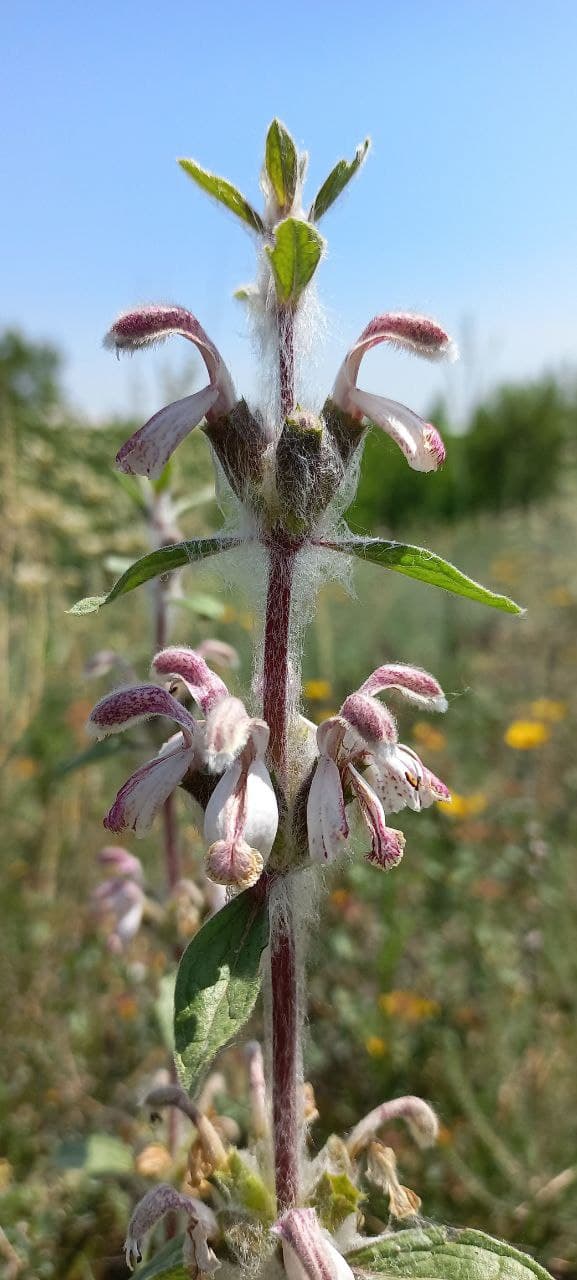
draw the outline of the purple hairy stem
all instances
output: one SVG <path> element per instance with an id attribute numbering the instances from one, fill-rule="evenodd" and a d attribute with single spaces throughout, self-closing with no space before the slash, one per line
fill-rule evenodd
<path id="1" fill-rule="evenodd" d="M 164 860 L 166 881 L 169 894 L 173 893 L 177 884 L 181 877 L 181 869 L 175 796 L 172 792 L 165 801 L 162 810 Z M 168 645 L 168 599 L 169 591 L 167 578 L 161 576 L 155 584 L 154 599 L 154 633 L 155 649 L 157 653 Z M 170 1155 L 174 1158 L 178 1148 L 181 1128 L 179 1114 L 175 1107 L 171 1107 L 168 1114 L 167 1135 L 167 1145 Z M 170 1213 L 167 1219 L 166 1230 L 167 1238 L 171 1239 L 175 1236 L 178 1228 L 178 1221 L 175 1213 Z M 171 1059 L 170 1066 L 171 1082 L 176 1085 L 178 1079 L 174 1059 Z M 174 948 L 175 957 L 178 963 L 182 953 L 182 949 L 177 942 Z"/>
<path id="2" fill-rule="evenodd" d="M 279 1213 L 294 1206 L 298 1201 L 298 1176 L 299 1170 L 298 1147 L 299 1120 L 298 1109 L 298 1069 L 299 1061 L 298 1046 L 299 1024 L 296 958 L 293 915 L 288 907 L 276 927 L 271 942 L 272 1033 L 272 1106 L 277 1204 Z"/>
<path id="3" fill-rule="evenodd" d="M 298 1111 L 299 1019 L 294 924 L 291 908 L 285 904 L 271 924 L 270 962 L 272 1042 L 271 1046 L 273 1131 L 276 1191 L 279 1212 L 296 1205 L 298 1198 L 298 1142 L 299 1120 Z M 271 761 L 281 785 L 287 787 L 288 662 L 292 579 L 297 545 L 278 539 L 269 543 L 269 573 L 264 640 L 263 713 L 270 729 L 269 749 Z"/>
<path id="4" fill-rule="evenodd" d="M 269 751 L 271 762 L 281 784 L 286 785 L 287 765 L 288 664 L 289 636 L 292 581 L 296 546 L 287 541 L 271 539 L 269 546 L 269 575 L 266 608 L 264 643 L 263 688 L 263 715 L 270 729 Z"/>

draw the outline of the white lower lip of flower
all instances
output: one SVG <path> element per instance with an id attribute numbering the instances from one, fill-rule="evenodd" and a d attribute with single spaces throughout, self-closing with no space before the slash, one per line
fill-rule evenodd
<path id="1" fill-rule="evenodd" d="M 250 766 L 247 772 L 244 794 L 244 816 L 237 831 L 231 830 L 231 818 L 234 825 L 233 809 L 243 801 L 235 794 L 243 769 L 242 762 L 237 760 L 225 773 L 219 781 L 208 803 L 205 814 L 204 833 L 206 841 L 211 845 L 216 842 L 231 839 L 236 835 L 241 838 L 251 847 L 266 857 L 272 849 L 278 828 L 278 810 L 276 798 L 268 772 L 263 762 L 257 759 Z"/>

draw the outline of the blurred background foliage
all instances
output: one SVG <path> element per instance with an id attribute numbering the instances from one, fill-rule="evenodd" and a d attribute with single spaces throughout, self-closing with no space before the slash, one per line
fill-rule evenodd
<path id="1" fill-rule="evenodd" d="M 456 434 L 442 404 L 432 414 L 448 442 L 448 463 L 437 476 L 416 475 L 382 435 L 370 437 L 350 525 L 430 546 L 491 587 L 506 591 L 528 607 L 527 617 L 515 621 L 368 565 L 357 569 L 353 595 L 336 582 L 323 587 L 304 650 L 306 714 L 321 720 L 380 662 L 395 658 L 429 667 L 449 691 L 449 714 L 442 720 L 402 711 L 402 735 L 450 785 L 454 800 L 423 815 L 401 815 L 408 845 L 400 871 L 385 877 L 357 861 L 331 872 L 312 951 L 307 1067 L 320 1113 L 312 1139 L 347 1128 L 379 1101 L 400 1093 L 421 1093 L 439 1109 L 441 1144 L 423 1158 L 397 1129 L 385 1135 L 429 1216 L 480 1227 L 528 1246 L 558 1276 L 577 1276 L 577 1131 L 575 1097 L 577 958 L 574 941 L 577 906 L 574 725 L 577 600 L 575 480 L 576 383 L 553 378 L 499 389 L 474 409 L 466 430 Z M 2 816 L 3 1080 L 0 1090 L 0 1255 L 8 1277 L 82 1280 L 126 1275 L 120 1253 L 129 1207 L 152 1179 L 166 1177 L 166 1133 L 151 1126 L 138 1103 L 167 1060 L 161 1029 L 171 946 L 150 920 L 121 957 L 110 954 L 87 906 L 104 837 L 102 815 L 143 748 L 119 739 L 88 759 L 83 725 L 93 702 L 110 687 L 111 675 L 87 679 L 84 666 L 95 652 L 114 649 L 143 677 L 150 661 L 150 598 L 146 588 L 90 618 L 70 618 L 64 610 L 79 596 L 105 591 L 123 563 L 148 550 L 141 491 L 113 472 L 114 453 L 135 422 L 82 423 L 64 401 L 59 352 L 9 331 L 0 338 L 0 404 L 3 528 L 1 617 Z M 215 635 L 239 648 L 241 668 L 231 679 L 234 692 L 250 682 L 251 607 L 210 565 L 183 574 L 184 600 L 174 605 L 172 636 L 188 644 Z M 207 441 L 197 432 L 178 453 L 174 483 L 184 537 L 219 527 Z M 223 1055 L 223 1107 L 243 1126 L 244 1067 L 239 1050 Z M 195 876 L 202 848 L 184 794 L 178 801 L 185 874 Z M 155 834 L 138 844 L 152 902 L 164 892 Z M 183 941 L 193 926 L 179 921 Z"/>

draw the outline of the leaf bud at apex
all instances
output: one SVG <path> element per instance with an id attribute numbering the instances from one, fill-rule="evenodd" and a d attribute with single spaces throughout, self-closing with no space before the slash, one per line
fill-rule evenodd
<path id="1" fill-rule="evenodd" d="M 297 536 L 308 532 L 334 496 L 344 476 L 344 467 L 321 418 L 314 413 L 298 408 L 286 419 L 276 448 L 276 488 L 282 524 L 287 532 Z"/>

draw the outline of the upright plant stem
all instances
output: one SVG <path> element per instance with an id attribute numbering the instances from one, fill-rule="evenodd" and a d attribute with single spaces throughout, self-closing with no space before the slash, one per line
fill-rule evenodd
<path id="1" fill-rule="evenodd" d="M 279 356 L 280 398 L 281 412 L 283 418 L 292 412 L 294 405 L 294 317 L 290 308 L 280 312 L 278 316 Z"/>
<path id="2" fill-rule="evenodd" d="M 173 892 L 180 878 L 180 856 L 178 836 L 178 826 L 174 792 L 165 801 L 162 809 L 164 858 L 166 882 L 169 894 Z M 161 577 L 155 585 L 154 598 L 154 638 L 156 651 L 165 648 L 168 642 L 168 595 L 167 582 Z M 167 1144 L 170 1155 L 174 1157 L 178 1148 L 180 1128 L 180 1118 L 176 1108 L 170 1107 L 168 1118 Z M 167 1220 L 167 1238 L 173 1238 L 177 1229 L 177 1219 L 173 1213 Z M 176 1063 L 171 1059 L 171 1076 L 173 1083 L 177 1083 Z M 180 960 L 181 950 L 178 944 L 175 948 L 175 959 Z"/>
<path id="3" fill-rule="evenodd" d="M 275 903 L 271 925 L 270 966 L 271 994 L 271 1041 L 269 1059 L 272 1071 L 272 1111 L 276 1192 L 279 1212 L 296 1205 L 299 1192 L 299 1100 L 298 1096 L 299 1030 L 298 986 L 294 915 L 288 892 L 277 882 L 272 893 L 283 895 Z M 293 572 L 297 547 L 286 539 L 272 536 L 269 544 L 269 576 L 266 607 L 263 673 L 263 714 L 270 728 L 269 755 L 279 783 L 286 791 L 288 778 L 289 637 Z M 294 407 L 293 315 L 288 311 L 279 315 L 279 361 L 281 414 L 284 418 Z"/>

